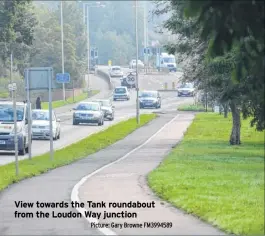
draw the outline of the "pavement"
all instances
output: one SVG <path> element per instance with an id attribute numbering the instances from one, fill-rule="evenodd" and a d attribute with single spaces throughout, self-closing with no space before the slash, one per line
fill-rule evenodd
<path id="1" fill-rule="evenodd" d="M 122 221 L 115 219 L 108 219 L 108 222 L 137 222 L 139 223 L 155 221 L 172 222 L 172 228 L 164 229 L 159 228 L 153 229 L 115 229 L 115 234 L 132 235 L 140 234 L 181 235 L 186 234 L 221 235 L 219 231 L 212 227 L 163 203 L 152 194 L 148 188 L 145 181 L 146 174 L 158 165 L 164 157 L 181 138 L 183 133 L 191 122 L 194 116 L 190 113 L 185 113 L 167 112 L 143 127 L 130 134 L 124 139 L 104 149 L 70 165 L 62 167 L 41 175 L 21 182 L 13 185 L 0 193 L 0 235 L 102 235 L 102 231 L 92 228 L 87 219 L 81 218 L 36 218 L 36 211 L 41 211 L 52 214 L 53 210 L 57 215 L 60 212 L 76 212 L 74 208 L 36 208 L 36 202 L 65 202 L 70 203 L 71 199 L 72 190 L 83 176 L 91 175 L 79 189 L 79 198 L 83 201 L 88 201 L 92 200 L 101 201 L 121 201 L 125 202 L 130 201 L 155 201 L 155 208 L 147 210 L 141 209 L 134 209 L 138 217 L 136 220 L 127 219 Z M 15 218 L 15 211 L 27 213 L 31 212 L 35 214 L 33 218 Z M 15 202 L 22 201 L 35 203 L 32 208 L 24 208 L 16 207 Z"/>

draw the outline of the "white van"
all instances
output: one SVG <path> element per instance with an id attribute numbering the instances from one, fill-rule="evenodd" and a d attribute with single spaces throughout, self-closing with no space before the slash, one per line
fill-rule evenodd
<path id="1" fill-rule="evenodd" d="M 0 151 L 15 151 L 14 135 L 14 131 L 13 102 L 11 101 L 1 101 L 0 99 Z M 24 155 L 29 152 L 28 151 L 29 142 L 28 141 L 28 114 L 27 103 L 21 102 L 16 102 L 17 116 L 17 127 L 18 147 L 18 151 L 19 155 Z"/>

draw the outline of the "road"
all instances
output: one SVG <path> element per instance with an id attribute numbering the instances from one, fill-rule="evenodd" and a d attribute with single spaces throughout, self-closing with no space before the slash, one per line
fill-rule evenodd
<path id="1" fill-rule="evenodd" d="M 122 120 L 127 119 L 135 115 L 136 99 L 136 94 L 135 90 L 131 90 L 131 101 L 114 101 L 115 111 L 115 121 L 105 121 L 104 126 L 100 127 L 93 125 L 88 125 L 72 126 L 72 111 L 70 111 L 73 105 L 68 105 L 65 107 L 55 109 L 57 117 L 61 119 L 61 139 L 54 141 L 54 150 L 59 149 L 78 141 L 97 131 L 114 124 Z M 153 90 L 161 88 L 161 83 L 166 82 L 170 83 L 173 81 L 177 82 L 177 77 L 175 74 L 163 75 L 148 75 L 140 74 L 139 79 L 139 84 L 141 89 L 146 89 Z M 141 110 L 141 113 L 150 113 L 154 111 L 162 111 L 165 109 L 175 109 L 178 104 L 191 102 L 193 98 L 178 98 L 174 92 L 161 92 L 162 100 L 162 105 L 161 109 L 147 109 Z M 104 79 L 91 75 L 90 76 L 90 81 L 92 89 L 99 89 L 102 91 L 88 101 L 96 98 L 106 98 L 110 96 L 112 91 L 109 91 L 108 85 Z M 48 152 L 49 152 L 49 140 L 33 140 L 32 149 L 32 157 Z M 0 157 L 0 166 L 14 161 L 14 153 L 5 153 L 1 152 Z M 113 86 L 120 86 L 120 78 L 112 78 Z M 23 156 L 19 156 L 19 160 L 28 158 L 27 154 Z M 100 67 L 100 69 L 107 71 L 108 67 Z"/>
<path id="2" fill-rule="evenodd" d="M 135 228 L 112 228 L 111 231 L 119 235 L 216 235 L 223 235 L 217 229 L 200 221 L 194 217 L 173 208 L 155 197 L 148 188 L 145 182 L 145 175 L 159 164 L 163 158 L 180 139 L 193 118 L 193 114 L 184 114 L 168 111 L 145 126 L 132 133 L 125 138 L 112 145 L 70 165 L 58 168 L 36 177 L 25 180 L 6 189 L 0 195 L 0 235 L 105 235 L 115 235 L 106 230 L 91 227 L 91 219 L 82 217 L 78 218 L 51 218 L 52 214 L 67 213 L 76 212 L 73 207 L 37 208 L 36 202 L 61 202 L 80 201 L 100 201 L 107 201 L 124 202 L 135 201 L 146 202 L 155 201 L 155 209 L 125 209 L 130 212 L 137 212 L 137 219 L 108 219 L 106 223 L 112 222 L 119 223 L 142 223 L 146 221 L 171 222 L 173 227 L 168 229 L 156 228 L 143 229 Z M 31 208 L 16 207 L 15 202 L 20 201 L 34 204 Z M 14 217 L 16 212 L 33 213 L 33 217 L 28 218 Z M 35 217 L 37 211 L 49 213 L 49 217 L 39 218 Z M 97 213 L 103 209 L 87 209 Z M 113 213 L 118 209 L 112 209 Z"/>

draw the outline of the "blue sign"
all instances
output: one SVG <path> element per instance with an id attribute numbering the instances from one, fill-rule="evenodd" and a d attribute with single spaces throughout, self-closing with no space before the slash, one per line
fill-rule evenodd
<path id="1" fill-rule="evenodd" d="M 144 48 L 144 54 L 150 54 L 150 50 L 151 52 L 150 48 Z"/>
<path id="2" fill-rule="evenodd" d="M 67 73 L 62 74 L 64 73 L 60 73 L 56 74 L 56 82 L 59 83 L 70 83 L 70 75 L 71 74 Z"/>

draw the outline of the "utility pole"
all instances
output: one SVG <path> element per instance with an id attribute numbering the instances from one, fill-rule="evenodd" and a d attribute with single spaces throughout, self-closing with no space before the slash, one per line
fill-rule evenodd
<path id="1" fill-rule="evenodd" d="M 86 11 L 87 19 L 86 17 L 87 29 L 87 58 L 88 68 L 87 83 L 88 96 L 89 96 L 90 86 L 90 74 L 89 76 L 90 70 L 90 39 L 89 35 L 90 37 L 89 30 L 90 30 L 89 23 L 89 7 L 86 3 L 85 7 L 86 5 Z"/>
<path id="2" fill-rule="evenodd" d="M 137 0 L 135 0 L 135 29 L 136 51 L 136 116 L 137 124 L 140 124 L 139 106 L 139 88 L 138 71 L 138 15 Z"/>
<path id="3" fill-rule="evenodd" d="M 62 50 L 61 48 L 62 54 L 62 72 L 64 75 L 64 39 L 63 24 L 63 1 L 61 1 L 61 44 Z M 66 100 L 65 97 L 65 83 L 61 84 L 63 85 L 63 98 L 64 102 Z"/>

